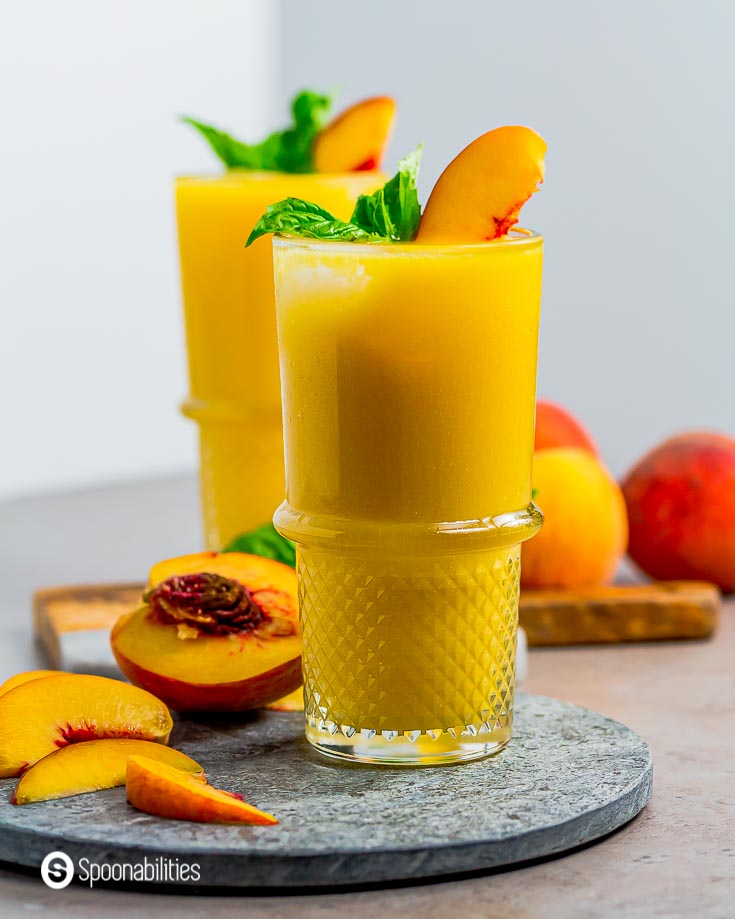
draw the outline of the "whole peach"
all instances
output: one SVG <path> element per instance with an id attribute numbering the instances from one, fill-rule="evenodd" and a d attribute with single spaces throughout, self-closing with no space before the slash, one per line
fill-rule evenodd
<path id="1" fill-rule="evenodd" d="M 710 581 L 726 592 L 735 591 L 735 439 L 712 432 L 694 432 L 669 439 L 642 458 L 628 474 L 622 485 L 630 520 L 630 556 L 643 571 L 656 579 L 697 579 Z"/>
<path id="2" fill-rule="evenodd" d="M 537 402 L 536 413 L 536 424 L 534 449 L 538 451 L 551 448 L 562 447 L 578 447 L 596 455 L 598 451 L 594 442 L 582 424 L 568 411 L 555 403 L 541 400 Z"/>
<path id="3" fill-rule="evenodd" d="M 553 448 L 534 453 L 533 481 L 537 502 L 545 516 L 545 523 L 539 534 L 522 547 L 521 583 L 525 587 L 555 587 L 570 588 L 604 584 L 611 580 L 625 551 L 627 538 L 627 521 L 624 500 L 619 487 L 602 463 L 586 450 L 578 448 Z"/>

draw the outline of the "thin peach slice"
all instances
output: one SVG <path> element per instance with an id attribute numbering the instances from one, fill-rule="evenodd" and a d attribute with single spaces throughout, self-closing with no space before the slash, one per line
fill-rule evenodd
<path id="1" fill-rule="evenodd" d="M 111 644 L 120 668 L 132 682 L 150 691 L 174 708 L 183 711 L 237 711 L 261 708 L 301 686 L 301 653 L 296 592 L 296 575 L 291 567 L 272 560 L 242 553 L 202 553 L 168 560 L 153 567 L 144 606 L 122 617 L 112 629 Z"/>
<path id="2" fill-rule="evenodd" d="M 379 169 L 391 134 L 396 112 L 396 103 L 391 97 L 381 96 L 363 100 L 348 108 L 324 127 L 317 137 L 314 146 L 314 169 L 320 173 L 339 173 Z"/>
<path id="3" fill-rule="evenodd" d="M 43 757 L 68 744 L 101 738 L 125 737 L 167 743 L 173 724 L 168 708 L 150 693 L 120 681 L 91 675 L 61 674 L 22 683 L 0 698 L 0 777 L 19 775 Z"/>
<path id="4" fill-rule="evenodd" d="M 420 222 L 416 241 L 422 243 L 475 243 L 503 237 L 518 221 L 521 208 L 544 180 L 544 158 L 547 144 L 535 131 L 523 126 L 505 126 L 488 132 L 471 143 L 447 166 L 433 189 Z"/>
<path id="5" fill-rule="evenodd" d="M 36 670 L 22 672 L 8 678 L 5 682 L 0 685 L 0 696 L 2 696 L 19 685 L 33 680 L 51 676 L 58 676 L 62 671 L 40 669 Z"/>
<path id="6" fill-rule="evenodd" d="M 204 772 L 199 764 L 178 750 L 150 741 L 122 738 L 87 741 L 69 745 L 42 758 L 23 774 L 16 788 L 12 802 L 19 805 L 71 796 L 124 785 L 126 780 L 127 758 L 133 755 L 144 756 L 148 759 L 165 764 L 205 781 Z"/>
<path id="7" fill-rule="evenodd" d="M 279 823 L 275 817 L 248 804 L 238 795 L 214 788 L 164 763 L 156 762 L 141 756 L 132 756 L 128 758 L 126 786 L 128 801 L 137 809 L 155 816 L 206 823 L 264 825 L 273 825 Z"/>
<path id="8" fill-rule="evenodd" d="M 270 710 L 284 712 L 304 712 L 304 692 L 303 687 L 299 687 L 298 689 L 286 696 L 274 702 L 267 705 L 266 708 Z"/>

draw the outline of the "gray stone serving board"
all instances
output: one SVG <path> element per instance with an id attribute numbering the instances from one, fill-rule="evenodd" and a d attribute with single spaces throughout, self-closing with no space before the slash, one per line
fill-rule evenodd
<path id="1" fill-rule="evenodd" d="M 515 736 L 508 747 L 496 757 L 462 765 L 414 769 L 343 765 L 313 752 L 303 737 L 303 715 L 271 712 L 235 722 L 179 720 L 171 742 L 203 765 L 212 784 L 243 794 L 247 801 L 275 814 L 282 822 L 276 827 L 229 827 L 165 820 L 140 813 L 127 804 L 123 788 L 25 806 L 9 804 L 15 780 L 0 780 L 0 861 L 36 868 L 50 851 L 61 849 L 76 862 L 83 856 L 95 862 L 133 862 L 165 856 L 200 865 L 200 886 L 272 889 L 386 883 L 497 868 L 552 855 L 603 837 L 632 819 L 647 803 L 652 789 L 652 762 L 648 745 L 630 729 L 600 714 L 544 697 L 520 694 L 517 700 Z"/>

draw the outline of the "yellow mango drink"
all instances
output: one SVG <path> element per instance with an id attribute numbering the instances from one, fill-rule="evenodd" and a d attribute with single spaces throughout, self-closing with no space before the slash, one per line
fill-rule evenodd
<path id="1" fill-rule="evenodd" d="M 199 122 L 192 122 L 229 167 L 222 175 L 181 177 L 176 182 L 176 202 L 190 390 L 181 410 L 199 425 L 201 491 L 206 546 L 217 550 L 239 534 L 269 521 L 284 495 L 283 446 L 271 244 L 265 239 L 246 250 L 243 244 L 248 230 L 270 202 L 289 196 L 309 198 L 347 219 L 359 195 L 373 190 L 385 180 L 377 168 L 395 110 L 391 99 L 368 100 L 353 107 L 325 127 L 319 128 L 319 113 L 327 104 L 326 98 L 304 93 L 294 99 L 294 127 L 280 145 L 270 142 L 275 151 L 246 146 Z"/>
<path id="2" fill-rule="evenodd" d="M 542 267 L 542 238 L 510 231 L 518 210 L 542 178 L 544 142 L 533 131 L 499 128 L 480 139 L 483 185 L 500 172 L 501 199 L 488 205 L 462 174 L 468 193 L 458 191 L 451 172 L 465 169 L 474 144 L 465 150 L 439 181 L 417 230 L 396 228 L 412 241 L 377 241 L 369 220 L 335 240 L 278 236 L 274 240 L 277 313 L 283 395 L 287 498 L 274 517 L 278 531 L 296 542 L 307 738 L 322 752 L 337 757 L 402 765 L 443 763 L 480 757 L 500 750 L 511 737 L 521 542 L 536 533 L 542 518 L 532 502 L 531 483 L 537 349 Z M 406 199 L 407 180 L 398 196 L 386 191 L 383 203 Z M 452 225 L 458 205 L 468 208 L 469 218 Z M 490 207 L 476 228 L 472 207 Z M 366 208 L 365 213 L 384 213 L 380 206 Z"/>

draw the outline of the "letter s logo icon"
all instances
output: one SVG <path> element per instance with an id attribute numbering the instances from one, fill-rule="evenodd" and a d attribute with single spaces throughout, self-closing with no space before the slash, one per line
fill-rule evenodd
<path id="1" fill-rule="evenodd" d="M 54 851 L 44 857 L 41 867 L 41 876 L 44 882 L 49 888 L 57 890 L 62 889 L 69 885 L 74 875 L 74 868 L 72 860 L 66 853 L 59 851 Z"/>

